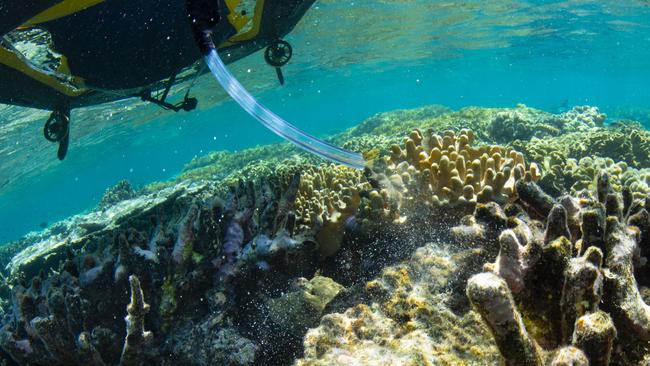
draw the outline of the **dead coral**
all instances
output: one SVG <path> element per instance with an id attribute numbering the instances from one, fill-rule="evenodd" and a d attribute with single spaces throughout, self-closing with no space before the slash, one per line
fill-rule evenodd
<path id="1" fill-rule="evenodd" d="M 153 344 L 153 334 L 149 331 L 145 331 L 144 326 L 144 321 L 145 315 L 149 312 L 150 306 L 144 300 L 143 292 L 138 277 L 131 275 L 129 278 L 131 293 L 131 301 L 127 307 L 127 316 L 125 317 L 126 325 L 126 335 L 120 361 L 120 365 L 128 366 L 145 365 L 148 363 L 147 359 L 154 355 Z"/>
<path id="2" fill-rule="evenodd" d="M 474 276 L 468 281 L 467 294 L 473 307 L 482 317 L 484 321 L 488 324 L 506 364 L 511 365 L 533 366 L 542 365 L 541 349 L 528 334 L 506 282 L 500 277 L 490 273 L 482 273 Z"/>

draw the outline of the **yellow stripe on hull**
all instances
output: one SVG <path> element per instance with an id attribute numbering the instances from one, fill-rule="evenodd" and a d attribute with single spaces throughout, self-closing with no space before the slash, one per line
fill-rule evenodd
<path id="1" fill-rule="evenodd" d="M 78 12 L 103 2 L 105 0 L 65 0 L 49 8 L 33 17 L 23 24 L 21 27 L 30 27 L 35 25 L 41 23 L 61 18 Z"/>
<path id="2" fill-rule="evenodd" d="M 69 97 L 76 97 L 84 94 L 89 91 L 86 89 L 77 89 L 73 88 L 54 77 L 37 70 L 24 63 L 19 57 L 12 52 L 4 48 L 0 47 L 0 63 L 14 69 L 39 82 Z"/>

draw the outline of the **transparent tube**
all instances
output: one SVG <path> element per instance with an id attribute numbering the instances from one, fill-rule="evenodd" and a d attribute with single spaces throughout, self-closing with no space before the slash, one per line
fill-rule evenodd
<path id="1" fill-rule="evenodd" d="M 204 58 L 213 75 L 232 98 L 245 110 L 252 116 L 269 129 L 286 140 L 309 152 L 334 162 L 358 169 L 363 169 L 366 163 L 361 154 L 346 150 L 319 139 L 304 132 L 289 123 L 259 103 L 238 81 L 228 70 L 216 51 L 212 49 Z"/>

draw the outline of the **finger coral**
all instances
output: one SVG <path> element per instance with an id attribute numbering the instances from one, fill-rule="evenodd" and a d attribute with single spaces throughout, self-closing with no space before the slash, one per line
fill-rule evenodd
<path id="1" fill-rule="evenodd" d="M 520 179 L 534 182 L 540 179 L 540 172 L 535 164 L 527 165 L 521 153 L 498 146 L 488 145 L 473 147 L 474 133 L 469 130 L 461 130 L 458 135 L 452 131 L 448 131 L 442 136 L 434 134 L 431 129 L 424 132 L 415 129 L 406 140 L 403 148 L 397 145 L 391 146 L 391 155 L 380 162 L 376 162 L 376 171 L 373 177 L 385 191 L 380 190 L 371 197 L 371 202 L 389 197 L 395 201 L 398 209 L 406 215 L 424 206 L 434 208 L 447 207 L 455 209 L 445 212 L 440 212 L 443 220 L 445 215 L 459 215 L 472 212 L 477 203 L 497 202 L 504 203 L 516 195 L 515 182 Z M 376 206 L 387 206 L 378 202 Z"/>
<path id="2" fill-rule="evenodd" d="M 578 357 L 574 362 L 585 357 L 593 365 L 626 364 L 638 362 L 644 357 L 650 326 L 650 306 L 644 303 L 639 289 L 646 277 L 635 277 L 635 267 L 638 274 L 647 271 L 646 262 L 639 248 L 643 238 L 647 238 L 650 218 L 645 207 L 645 200 L 633 203 L 616 192 L 606 171 L 597 174 L 594 190 L 576 209 L 571 200 L 563 199 L 550 210 L 545 222 L 545 233 L 532 229 L 528 240 L 521 243 L 513 230 L 504 230 L 499 238 L 500 248 L 496 261 L 485 266 L 489 272 L 476 275 L 467 282 L 467 293 L 470 301 L 488 325 L 507 364 L 542 364 L 532 359 L 512 359 L 531 354 L 537 345 L 550 353 L 542 352 L 543 358 L 551 357 L 553 364 L 566 364 L 571 357 Z M 516 213 L 520 224 L 534 228 L 543 224 L 525 215 L 526 211 L 508 210 L 510 214 Z M 580 229 L 576 237 L 570 228 L 572 218 L 578 217 Z M 481 296 L 489 290 L 490 296 Z M 497 309 L 495 303 L 504 308 Z"/>

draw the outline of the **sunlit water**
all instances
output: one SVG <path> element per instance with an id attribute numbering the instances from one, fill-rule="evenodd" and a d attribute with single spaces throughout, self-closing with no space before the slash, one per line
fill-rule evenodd
<path id="1" fill-rule="evenodd" d="M 614 118 L 629 109 L 650 112 L 650 9 L 648 1 L 423 1 L 369 0 L 355 1 L 319 0 L 287 39 L 294 47 L 294 58 L 284 69 L 287 85 L 279 87 L 273 69 L 265 65 L 259 52 L 231 67 L 235 75 L 271 109 L 304 130 L 322 136 L 348 128 L 377 112 L 435 104 L 458 108 L 469 105 L 510 108 L 519 102 L 553 112 L 563 105 L 594 104 Z M 189 113 L 166 112 L 133 99 L 74 111 L 70 150 L 65 162 L 56 161 L 56 146 L 43 140 L 41 128 L 48 113 L 0 105 L 0 242 L 11 240 L 39 227 L 40 222 L 50 223 L 95 206 L 106 188 L 125 178 L 136 186 L 173 177 L 192 158 L 216 150 L 235 150 L 279 140 L 228 100 L 212 78 L 203 75 L 191 91 L 199 100 L 199 110 Z"/>

